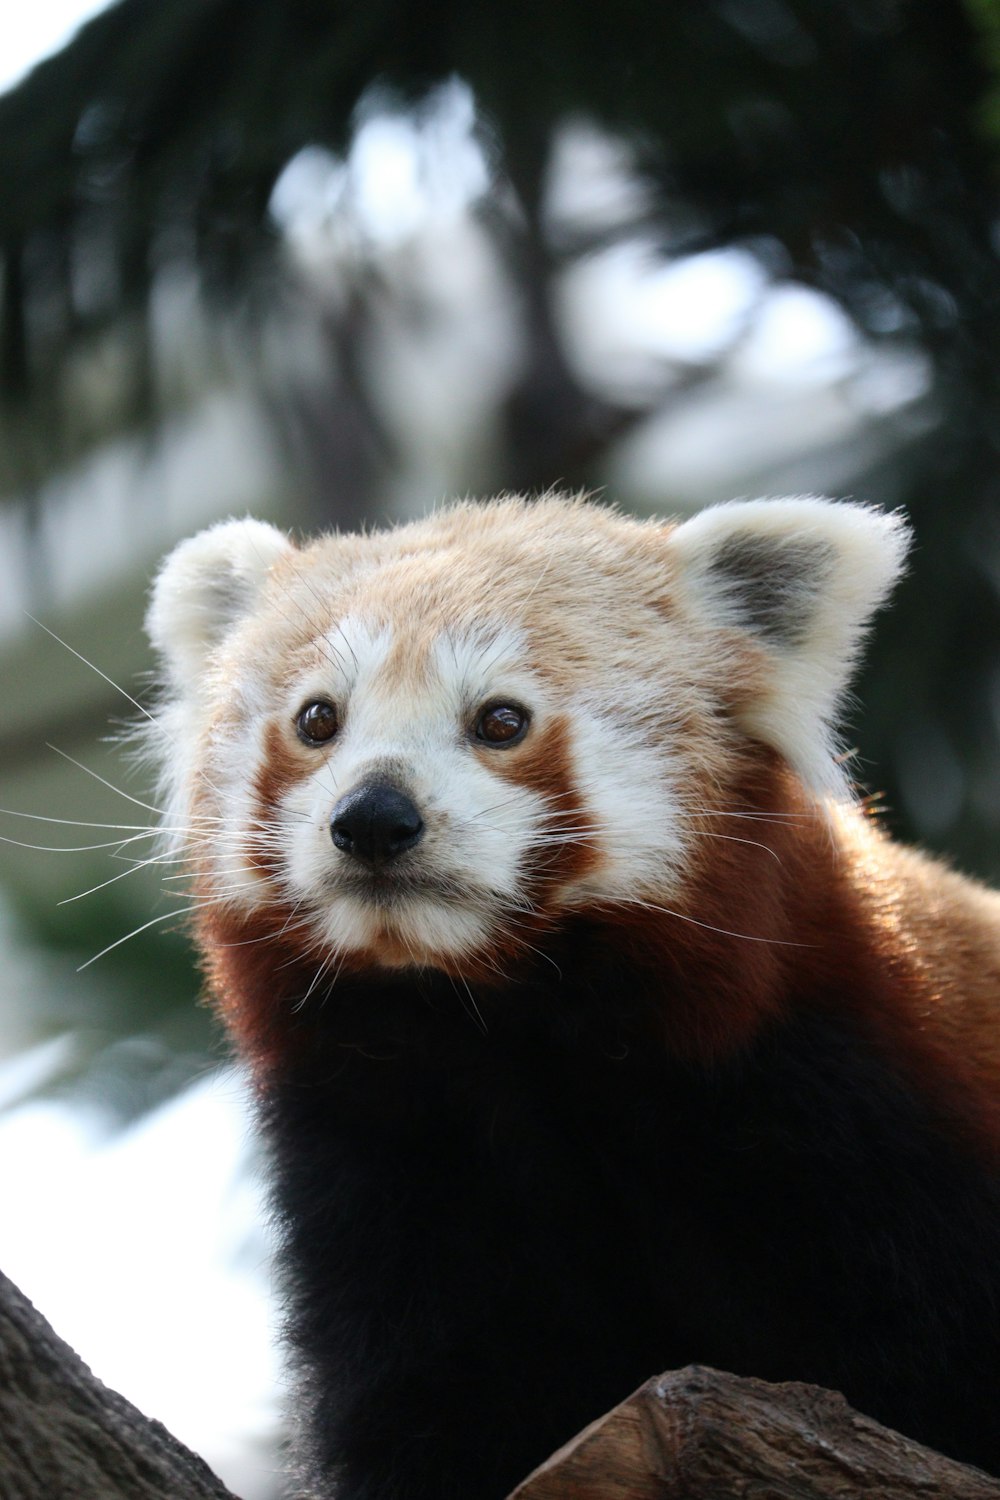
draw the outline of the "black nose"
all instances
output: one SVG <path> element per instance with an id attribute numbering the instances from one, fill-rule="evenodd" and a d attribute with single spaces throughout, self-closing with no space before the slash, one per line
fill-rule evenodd
<path id="1" fill-rule="evenodd" d="M 373 868 L 387 863 L 419 842 L 424 830 L 423 821 L 411 798 L 388 781 L 373 780 L 361 784 L 345 795 L 334 808 L 330 825 L 333 842 L 338 849 Z"/>

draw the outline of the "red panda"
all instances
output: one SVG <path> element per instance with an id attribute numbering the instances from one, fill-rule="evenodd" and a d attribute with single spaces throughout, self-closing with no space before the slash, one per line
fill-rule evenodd
<path id="1" fill-rule="evenodd" d="M 640 522 L 585 502 L 554 496 L 459 505 L 398 529 L 297 544 L 262 522 L 225 522 L 178 546 L 156 579 L 147 625 L 164 667 L 167 816 L 195 873 L 197 938 L 211 995 L 251 1076 L 271 1161 L 292 1343 L 298 1354 L 306 1465 L 319 1492 L 347 1500 L 498 1500 L 555 1448 L 653 1374 L 696 1361 L 743 1374 L 836 1387 L 861 1411 L 951 1455 L 1000 1473 L 1000 897 L 888 839 L 851 799 L 837 751 L 835 715 L 866 626 L 902 568 L 908 537 L 901 519 L 859 506 L 805 499 L 723 504 L 682 523 Z"/>

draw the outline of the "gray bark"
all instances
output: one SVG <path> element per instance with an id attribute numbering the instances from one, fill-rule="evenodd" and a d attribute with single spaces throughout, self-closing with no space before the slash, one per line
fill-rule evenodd
<path id="1" fill-rule="evenodd" d="M 4 1500 L 237 1500 L 201 1459 L 180 1444 L 159 1422 L 148 1418 L 98 1380 L 7 1277 L 0 1274 L 0 1497 Z"/>

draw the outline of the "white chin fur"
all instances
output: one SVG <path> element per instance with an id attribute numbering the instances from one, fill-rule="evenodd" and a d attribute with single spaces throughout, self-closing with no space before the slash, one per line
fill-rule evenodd
<path id="1" fill-rule="evenodd" d="M 335 896 L 330 901 L 322 925 L 322 939 L 334 950 L 342 954 L 363 953 L 387 967 L 402 967 L 410 963 L 419 966 L 432 966 L 436 961 L 466 958 L 483 946 L 487 937 L 487 925 L 479 914 L 439 902 L 431 896 L 409 895 L 390 910 L 381 909 L 356 896 Z"/>

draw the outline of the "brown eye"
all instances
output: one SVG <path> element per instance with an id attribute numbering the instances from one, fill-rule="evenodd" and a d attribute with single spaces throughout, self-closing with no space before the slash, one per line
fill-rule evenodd
<path id="1" fill-rule="evenodd" d="M 527 711 L 515 705 L 502 703 L 491 705 L 481 711 L 475 726 L 475 737 L 489 746 L 506 747 L 519 741 L 526 731 L 531 718 Z"/>
<path id="2" fill-rule="evenodd" d="M 334 737 L 339 727 L 338 713 L 332 705 L 324 701 L 315 701 L 307 704 L 301 709 L 295 721 L 298 734 L 301 740 L 310 745 L 317 745 L 325 743 Z"/>

